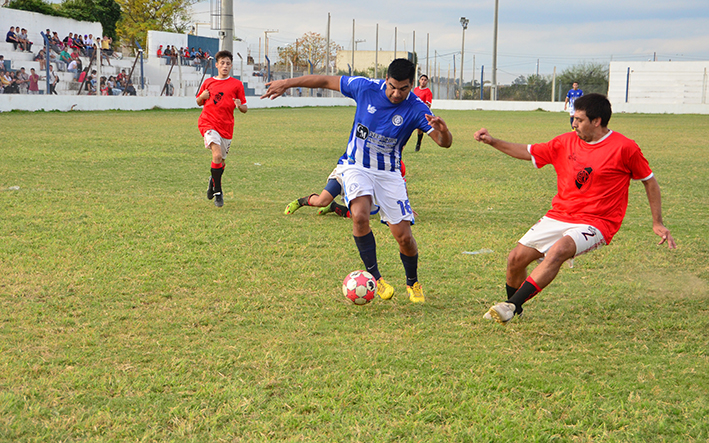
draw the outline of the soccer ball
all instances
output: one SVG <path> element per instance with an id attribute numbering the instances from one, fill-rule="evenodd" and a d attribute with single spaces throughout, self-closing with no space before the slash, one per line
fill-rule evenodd
<path id="1" fill-rule="evenodd" d="M 375 297 L 377 284 L 375 279 L 369 272 L 363 271 L 353 271 L 344 278 L 342 288 L 345 297 L 357 305 L 363 305 L 368 303 Z"/>

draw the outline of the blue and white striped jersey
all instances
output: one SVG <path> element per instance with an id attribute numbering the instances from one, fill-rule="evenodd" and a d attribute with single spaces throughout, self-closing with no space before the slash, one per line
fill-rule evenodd
<path id="1" fill-rule="evenodd" d="M 384 80 L 374 80 L 362 77 L 354 77 L 342 76 L 340 82 L 340 90 L 342 94 L 355 100 L 357 105 L 354 122 L 346 151 L 337 163 L 342 164 L 354 164 L 370 169 L 396 171 L 400 170 L 401 153 L 403 148 L 414 130 L 418 128 L 427 133 L 433 130 L 424 116 L 433 112 L 411 91 L 405 100 L 398 104 L 392 104 L 385 94 L 386 84 Z"/>

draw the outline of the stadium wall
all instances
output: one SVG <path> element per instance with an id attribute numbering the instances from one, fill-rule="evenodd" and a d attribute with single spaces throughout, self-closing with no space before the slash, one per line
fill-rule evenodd
<path id="1" fill-rule="evenodd" d="M 653 61 L 635 62 L 614 61 L 609 64 L 609 84 L 608 97 L 615 106 L 622 104 L 659 106 L 672 109 L 679 105 L 707 105 L 709 98 L 709 61 L 685 62 L 670 61 L 664 62 Z"/>
<path id="2" fill-rule="evenodd" d="M 67 36 L 69 32 L 85 35 L 92 34 L 95 36 L 99 36 L 103 35 L 102 25 L 98 22 L 91 22 L 81 21 L 60 17 L 55 17 L 37 13 L 0 7 L 0 29 L 5 36 L 11 26 L 19 26 L 26 29 L 30 38 L 33 43 L 33 52 L 36 53 L 39 47 L 44 45 L 40 32 L 50 29 L 53 33 L 55 30 L 62 39 Z M 6 59 L 12 59 L 12 54 L 3 54 Z"/>
<path id="3" fill-rule="evenodd" d="M 48 96 L 42 95 L 0 94 L 0 112 L 19 111 L 68 111 L 121 110 L 132 111 L 152 109 L 184 109 L 197 108 L 194 97 L 124 96 L 77 96 L 59 95 Z M 563 112 L 563 102 L 538 102 L 434 100 L 433 110 L 480 110 L 503 111 L 532 111 Z M 331 106 L 354 106 L 354 101 L 344 97 L 281 97 L 274 100 L 262 100 L 256 96 L 249 96 L 247 100 L 249 108 L 300 107 Z M 614 113 L 682 114 L 709 114 L 709 104 L 641 104 L 612 101 Z"/>

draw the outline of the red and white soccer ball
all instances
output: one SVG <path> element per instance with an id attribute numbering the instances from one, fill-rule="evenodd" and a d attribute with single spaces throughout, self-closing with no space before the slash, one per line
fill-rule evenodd
<path id="1" fill-rule="evenodd" d="M 375 297 L 376 293 L 377 282 L 369 272 L 363 271 L 353 271 L 345 277 L 342 288 L 344 296 L 357 305 L 363 305 L 368 303 Z"/>

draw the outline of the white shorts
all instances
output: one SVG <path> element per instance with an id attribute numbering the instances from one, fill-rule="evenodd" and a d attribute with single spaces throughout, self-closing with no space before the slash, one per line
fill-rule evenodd
<path id="1" fill-rule="evenodd" d="M 373 196 L 373 203 L 379 206 L 381 221 L 392 224 L 397 224 L 403 221 L 410 221 L 413 225 L 414 221 L 413 211 L 410 205 L 406 188 L 406 184 L 399 171 L 383 171 L 368 169 L 355 165 L 341 165 L 343 169 L 342 177 L 343 181 L 344 201 L 348 206 L 350 201 L 358 197 L 367 196 Z"/>
<path id="2" fill-rule="evenodd" d="M 556 241 L 565 236 L 569 236 L 576 244 L 576 256 L 586 253 L 599 248 L 606 244 L 605 240 L 599 229 L 587 224 L 576 224 L 563 222 L 543 216 L 519 241 L 520 244 L 538 250 L 541 254 L 546 254 Z"/>
<path id="3" fill-rule="evenodd" d="M 204 135 L 204 140 L 205 148 L 211 151 L 211 144 L 214 143 L 221 147 L 221 156 L 225 160 L 229 152 L 230 147 L 232 140 L 223 138 L 216 130 L 207 130 Z"/>
<path id="4" fill-rule="evenodd" d="M 342 189 L 343 189 L 340 195 L 344 195 L 344 191 L 343 182 L 342 175 L 344 170 L 347 166 L 348 165 L 344 165 L 338 164 L 333 170 L 329 176 L 328 175 L 327 181 L 334 179 L 343 187 Z"/>

